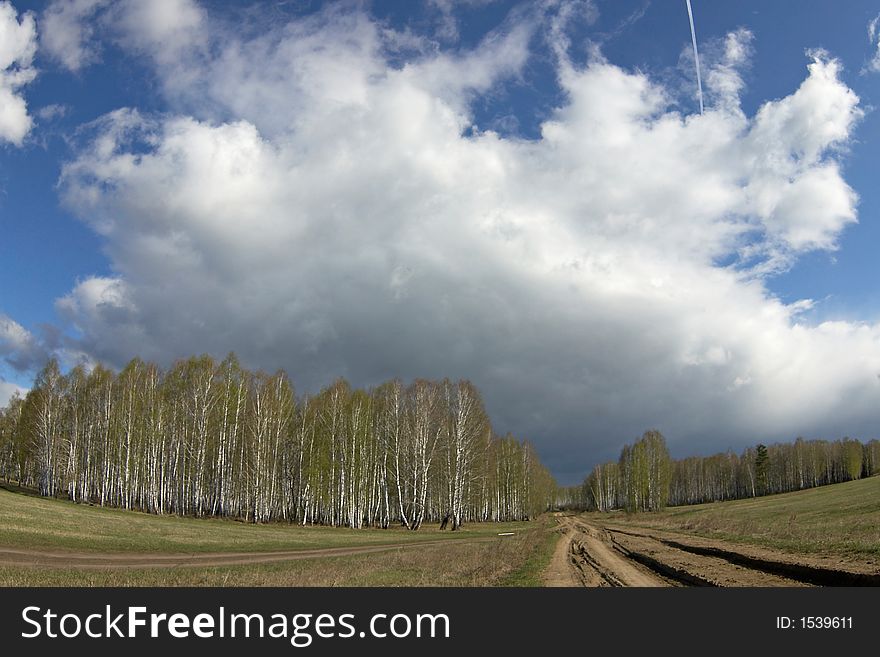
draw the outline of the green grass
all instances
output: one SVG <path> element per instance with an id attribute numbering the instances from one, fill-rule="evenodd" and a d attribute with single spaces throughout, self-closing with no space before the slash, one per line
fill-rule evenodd
<path id="1" fill-rule="evenodd" d="M 519 587 L 538 587 L 543 586 L 542 577 L 552 558 L 556 545 L 559 540 L 559 535 L 554 531 L 555 523 L 550 515 L 544 515 L 543 520 L 543 526 L 540 531 L 533 532 L 531 536 L 531 543 L 528 547 L 527 556 L 521 566 L 502 579 L 500 583 L 502 586 Z"/>
<path id="2" fill-rule="evenodd" d="M 529 523 L 467 523 L 459 532 L 441 531 L 435 525 L 426 525 L 415 533 L 398 527 L 390 529 L 353 529 L 295 525 L 280 523 L 258 525 L 225 519 L 198 519 L 173 516 L 158 516 L 144 513 L 76 504 L 63 500 L 42 498 L 0 489 L 0 545 L 8 547 L 106 552 L 142 552 L 171 553 L 242 552 L 360 546 L 443 539 L 453 541 L 485 536 L 495 536 L 499 532 L 520 530 Z"/>
<path id="3" fill-rule="evenodd" d="M 856 559 L 880 558 L 880 475 L 870 478 L 789 493 L 742 500 L 669 508 L 659 513 L 634 515 L 614 514 L 606 519 L 641 526 L 679 531 L 697 535 L 804 553 L 824 553 Z"/>

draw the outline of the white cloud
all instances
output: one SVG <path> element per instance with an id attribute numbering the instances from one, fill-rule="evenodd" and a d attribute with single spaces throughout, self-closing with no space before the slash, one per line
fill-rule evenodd
<path id="1" fill-rule="evenodd" d="M 573 0 L 569 2 L 557 3 L 552 0 L 546 4 L 548 9 L 555 7 L 556 11 L 549 11 L 546 30 L 548 35 L 547 41 L 563 68 L 570 68 L 569 51 L 571 47 L 571 41 L 569 33 L 572 29 L 592 24 L 597 20 L 599 13 L 593 0 Z"/>
<path id="2" fill-rule="evenodd" d="M 427 0 L 426 4 L 428 9 L 432 11 L 435 24 L 434 35 L 438 38 L 445 41 L 458 41 L 460 36 L 459 29 L 459 19 L 456 15 L 456 10 L 465 10 L 497 3 L 498 0 Z"/>
<path id="3" fill-rule="evenodd" d="M 33 333 L 5 314 L 0 314 L 0 366 L 6 365 L 22 376 L 31 376 L 43 367 L 51 357 L 56 358 L 65 369 L 79 364 L 90 368 L 95 362 L 94 357 L 81 349 L 77 342 L 63 335 L 56 326 L 41 324 L 39 336 Z M 55 301 L 57 308 L 63 317 L 71 317 L 70 313 L 87 308 L 93 317 L 100 312 L 100 319 L 108 326 L 119 316 L 114 314 L 113 305 L 119 297 L 114 295 L 112 280 L 90 279 L 79 284 L 69 295 Z M 86 301 L 80 306 L 76 305 L 80 299 Z M 4 379 L 0 375 L 0 384 Z"/>
<path id="4" fill-rule="evenodd" d="M 70 71 L 77 71 L 99 60 L 99 49 L 95 39 L 96 18 L 101 10 L 109 6 L 109 0 L 54 0 L 44 11 L 40 17 L 41 45 L 48 54 Z"/>
<path id="5" fill-rule="evenodd" d="M 37 45 L 35 20 L 31 13 L 23 13 L 20 18 L 14 6 L 9 1 L 0 1 L 0 142 L 4 141 L 20 146 L 32 127 L 32 119 L 27 112 L 27 103 L 20 94 L 20 88 L 32 81 L 37 76 L 32 64 Z"/>
<path id="6" fill-rule="evenodd" d="M 51 122 L 57 118 L 61 118 L 67 114 L 69 108 L 65 105 L 57 104 L 50 104 L 40 108 L 36 113 L 37 117 L 43 121 Z"/>
<path id="7" fill-rule="evenodd" d="M 77 71 L 100 60 L 101 38 L 109 38 L 128 50 L 149 54 L 164 66 L 171 66 L 180 58 L 182 53 L 199 46 L 205 13 L 195 0 L 95 0 L 54 0 L 41 15 L 41 43 L 47 53 L 68 70 Z"/>
<path id="8" fill-rule="evenodd" d="M 68 320 L 77 331 L 88 331 L 90 341 L 116 340 L 123 333 L 127 334 L 127 339 L 137 341 L 139 331 L 135 309 L 128 298 L 129 291 L 125 282 L 121 278 L 98 277 L 90 277 L 78 283 L 71 292 L 56 301 L 56 309 L 61 317 Z M 89 353 L 76 351 L 68 346 L 61 354 L 64 360 L 89 364 L 100 353 L 93 350 Z M 103 335 L 94 332 L 105 331 Z"/>
<path id="9" fill-rule="evenodd" d="M 866 66 L 865 70 L 872 72 L 880 72 L 880 32 L 877 31 L 880 26 L 880 15 L 877 16 L 868 23 L 868 33 L 869 41 L 874 51 L 873 55 L 870 61 Z"/>
<path id="10" fill-rule="evenodd" d="M 41 341 L 19 324 L 4 314 L 0 313 L 0 355 L 8 365 L 19 371 L 27 371 L 32 370 L 43 365 L 47 357 L 47 352 Z"/>
<path id="11" fill-rule="evenodd" d="M 739 107 L 739 97 L 745 85 L 741 75 L 742 68 L 749 66 L 753 36 L 747 29 L 741 28 L 726 35 L 725 39 L 718 41 L 711 41 L 703 45 L 702 62 L 708 68 L 705 83 L 706 90 L 711 102 L 723 107 L 728 111 L 737 111 Z M 691 56 L 690 48 L 685 48 L 686 55 Z M 687 66 L 693 66 L 692 60 Z"/>
<path id="12" fill-rule="evenodd" d="M 163 63 L 167 64 L 173 61 L 181 51 L 192 47 L 200 38 L 205 19 L 204 11 L 195 0 L 151 0 L 147 2 L 140 0 L 121 0 L 113 6 L 109 20 L 120 33 L 123 44 L 135 49 L 147 51 L 155 56 Z"/>
<path id="13" fill-rule="evenodd" d="M 435 32 L 438 38 L 453 41 L 457 41 L 459 37 L 459 27 L 458 22 L 454 14 L 455 4 L 455 0 L 428 0 L 427 5 L 437 12 L 437 26 Z"/>
<path id="14" fill-rule="evenodd" d="M 0 409 L 7 407 L 11 398 L 17 393 L 19 396 L 23 397 L 27 394 L 28 389 L 6 381 L 0 377 Z"/>
<path id="15" fill-rule="evenodd" d="M 251 366 L 286 367 L 303 390 L 345 375 L 361 385 L 393 376 L 468 376 L 485 392 L 498 425 L 534 439 L 555 470 L 574 479 L 597 456 L 606 457 L 650 425 L 707 449 L 822 431 L 865 431 L 876 425 L 880 326 L 840 322 L 809 326 L 801 316 L 809 300 L 787 305 L 769 294 L 760 274 L 788 265 L 806 251 L 835 248 L 841 231 L 856 219 L 856 195 L 843 179 L 838 162 L 861 115 L 856 95 L 839 80 L 839 64 L 825 53 L 814 53 L 801 87 L 746 117 L 737 102 L 750 43 L 747 32 L 730 34 L 707 76 L 711 102 L 704 116 L 678 114 L 672 91 L 642 73 L 629 72 L 597 58 L 582 67 L 566 62 L 559 67 L 565 99 L 534 142 L 471 130 L 471 103 L 519 73 L 529 55 L 530 27 L 510 24 L 470 52 L 416 54 L 403 65 L 389 64 L 386 30 L 362 14 L 334 7 L 250 39 L 215 30 L 203 17 L 181 22 L 211 46 L 156 69 L 175 114 L 149 118 L 129 109 L 117 111 L 91 126 L 93 138 L 64 169 L 60 186 L 69 206 L 103 235 L 117 275 L 81 281 L 57 306 L 82 335 L 79 347 L 92 356 L 118 364 L 136 355 L 165 362 L 184 354 L 235 350 Z M 714 262 L 738 256 L 738 268 L 716 266 Z"/>

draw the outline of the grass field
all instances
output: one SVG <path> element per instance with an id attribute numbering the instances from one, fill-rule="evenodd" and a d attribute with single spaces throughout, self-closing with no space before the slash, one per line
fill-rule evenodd
<path id="1" fill-rule="evenodd" d="M 282 524 L 255 525 L 229 520 L 179 518 L 82 505 L 0 489 L 0 547 L 40 551 L 118 554 L 194 554 L 236 552 L 260 552 L 385 545 L 399 546 L 383 552 L 322 557 L 262 564 L 90 569 L 0 564 L 0 586 L 538 586 L 558 537 L 550 516 L 530 522 L 468 524 L 459 532 L 442 531 L 431 525 L 413 533 L 402 529 L 351 529 Z M 658 513 L 628 515 L 622 512 L 602 515 L 609 522 L 668 530 L 802 553 L 832 554 L 845 559 L 880 560 L 880 476 L 867 479 L 791 493 L 745 500 L 670 508 Z M 431 545 L 406 545 L 426 541 L 442 541 Z M 514 536 L 498 537 L 501 532 L 514 532 Z"/>
<path id="2" fill-rule="evenodd" d="M 536 547 L 534 543 L 535 533 L 489 543 L 467 545 L 453 542 L 448 544 L 354 556 L 310 559 L 269 564 L 214 567 L 183 567 L 164 569 L 122 569 L 88 570 L 0 566 L 0 586 L 395 586 L 536 586 L 540 584 L 539 572 L 523 572 L 527 556 Z"/>
<path id="3" fill-rule="evenodd" d="M 630 515 L 615 513 L 606 519 L 617 522 L 675 531 L 803 553 L 822 553 L 857 559 L 880 557 L 880 475 L 870 478 L 789 493 L 743 500 L 670 508 L 661 512 Z"/>
<path id="4" fill-rule="evenodd" d="M 466 524 L 459 532 L 441 531 L 432 524 L 412 533 L 403 529 L 351 529 L 281 524 L 254 525 L 230 520 L 181 518 L 88 506 L 0 489 L 0 546 L 9 548 L 84 553 L 187 553 L 258 552 L 401 544 L 440 540 L 442 544 L 400 548 L 378 553 L 306 559 L 265 564 L 206 567 L 80 569 L 0 565 L 0 585 L 7 586 L 312 586 L 531 586 L 540 584 L 540 574 L 548 561 L 547 546 L 553 542 L 552 519 L 544 518 L 531 522 Z M 498 537 L 501 532 L 514 532 L 513 536 Z"/>

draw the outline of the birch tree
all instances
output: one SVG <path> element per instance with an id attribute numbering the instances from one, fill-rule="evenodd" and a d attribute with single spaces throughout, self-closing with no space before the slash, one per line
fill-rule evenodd
<path id="1" fill-rule="evenodd" d="M 249 373 L 232 354 L 218 364 L 209 355 L 177 361 L 167 370 L 135 358 L 117 374 L 99 365 L 88 372 L 80 366 L 63 376 L 57 362 L 49 361 L 24 399 L 15 397 L 0 415 L 0 476 L 50 496 L 66 495 L 71 500 L 164 514 L 237 517 L 255 522 L 280 521 L 336 525 L 389 527 L 395 521 L 415 531 L 428 522 L 451 521 L 454 530 L 468 521 L 525 519 L 545 510 L 556 497 L 555 483 L 531 446 L 511 436 L 495 437 L 478 389 L 469 382 L 417 380 L 407 386 L 395 379 L 372 389 L 354 389 L 341 378 L 317 394 L 297 399 L 286 373 Z"/>

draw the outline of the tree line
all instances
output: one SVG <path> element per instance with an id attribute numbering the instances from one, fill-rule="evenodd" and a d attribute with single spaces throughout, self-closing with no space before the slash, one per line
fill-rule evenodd
<path id="1" fill-rule="evenodd" d="M 0 414 L 0 478 L 39 490 L 41 495 L 162 514 L 233 517 L 255 522 L 282 521 L 354 527 L 403 525 L 414 531 L 428 521 L 457 529 L 463 522 L 525 520 L 548 508 L 557 485 L 528 442 L 494 434 L 479 391 L 469 381 L 417 380 L 406 386 L 397 378 L 370 389 L 354 389 L 342 378 L 318 393 L 297 398 L 287 373 L 248 372 L 232 354 L 219 363 L 208 355 L 180 360 L 167 371 L 136 358 L 117 374 L 99 364 L 90 371 L 76 366 L 65 376 L 54 359 L 47 363 L 24 398 L 16 396 Z"/>
<path id="2" fill-rule="evenodd" d="M 746 449 L 739 455 L 731 451 L 704 457 L 697 456 L 676 460 L 670 458 L 663 436 L 656 430 L 646 432 L 636 443 L 623 447 L 619 461 L 596 465 L 581 485 L 560 490 L 557 504 L 564 507 L 603 511 L 622 509 L 630 511 L 655 511 L 667 505 L 682 505 L 747 498 L 786 492 L 852 480 L 880 473 L 880 441 L 875 439 L 865 443 L 848 438 L 833 441 L 796 439 L 793 443 L 760 444 Z"/>

